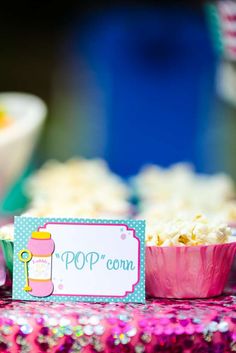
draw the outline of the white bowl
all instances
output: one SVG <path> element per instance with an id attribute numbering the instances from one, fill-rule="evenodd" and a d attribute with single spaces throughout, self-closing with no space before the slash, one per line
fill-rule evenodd
<path id="1" fill-rule="evenodd" d="M 29 94 L 19 93 L 12 92 L 14 93 L 0 93 L 0 106 L 6 107 L 7 114 L 13 119 L 13 123 L 9 126 L 0 130 L 0 197 L 4 194 L 9 186 L 19 177 L 30 158 L 37 140 L 42 126 L 46 116 L 47 110 L 46 106 L 40 98 Z"/>

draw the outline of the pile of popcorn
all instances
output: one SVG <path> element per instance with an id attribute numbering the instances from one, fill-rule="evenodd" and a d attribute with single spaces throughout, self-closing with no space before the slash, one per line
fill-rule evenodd
<path id="1" fill-rule="evenodd" d="M 180 219 L 176 218 L 175 220 L 163 222 L 158 222 L 151 224 L 153 225 L 148 224 L 146 232 L 146 246 L 185 246 L 208 245 L 212 244 L 225 243 L 229 241 L 229 237 L 231 234 L 231 230 L 226 223 L 215 222 L 215 223 L 208 221 L 208 219 L 202 215 L 198 213 L 193 219 L 187 220 Z"/>
<path id="2" fill-rule="evenodd" d="M 144 204 L 151 204 L 157 201 L 179 200 L 184 203 L 198 206 L 199 204 L 209 208 L 214 207 L 215 202 L 220 202 L 232 199 L 235 195 L 235 189 L 233 180 L 227 175 L 222 173 L 211 175 L 197 174 L 190 164 L 180 163 L 165 169 L 158 166 L 152 165 L 143 168 L 139 174 L 134 179 L 134 185 L 139 197 Z"/>
<path id="3" fill-rule="evenodd" d="M 127 218 L 130 212 L 130 205 L 128 201 L 129 195 L 129 189 L 122 180 L 118 176 L 111 173 L 105 162 L 101 160 L 72 159 L 64 163 L 54 161 L 49 161 L 38 171 L 30 177 L 25 187 L 26 194 L 31 200 L 29 209 L 23 216 L 37 216 L 41 217 L 46 216 L 83 217 L 114 218 Z"/>
<path id="4" fill-rule="evenodd" d="M 202 212 L 210 221 L 215 222 L 226 222 L 231 225 L 235 227 L 236 221 L 236 202 L 232 201 L 221 203 L 220 205 L 216 205 L 214 210 L 208 211 L 202 207 L 195 207 L 187 205 L 183 202 L 174 200 L 167 202 L 158 202 L 144 209 L 138 213 L 136 217 L 139 219 L 145 219 L 147 223 L 151 225 L 157 221 L 160 222 L 168 222 L 174 219 L 181 219 L 186 220 L 193 219 L 194 215 Z"/>
<path id="5" fill-rule="evenodd" d="M 165 169 L 154 165 L 144 168 L 134 180 L 134 185 L 140 201 L 140 211 L 139 218 L 143 218 L 150 220 L 157 217 L 160 220 L 168 220 L 174 217 L 182 217 L 187 218 L 195 213 L 202 212 L 207 215 L 210 219 L 220 219 L 231 222 L 236 221 L 236 202 L 233 200 L 236 194 L 233 180 L 228 175 L 224 174 L 205 175 L 195 173 L 194 169 L 188 164 L 180 163 Z"/>
<path id="6" fill-rule="evenodd" d="M 146 220 L 146 237 L 147 245 L 154 245 L 158 246 L 214 244 L 227 242 L 230 234 L 230 230 L 227 224 L 236 222 L 236 207 L 234 182 L 230 177 L 224 174 L 216 174 L 211 176 L 196 174 L 193 168 L 187 164 L 177 164 L 166 169 L 156 166 L 150 166 L 143 169 L 133 180 L 135 191 L 140 201 L 136 218 Z M 80 158 L 61 163 L 57 161 L 49 161 L 27 180 L 25 187 L 26 194 L 31 201 L 28 209 L 22 216 L 43 217 L 111 218 L 126 219 L 132 216 L 133 207 L 129 201 L 130 191 L 128 187 L 121 178 L 111 172 L 104 161 L 98 159 L 88 160 Z M 13 240 L 13 225 L 0 228 L 0 238 Z"/>

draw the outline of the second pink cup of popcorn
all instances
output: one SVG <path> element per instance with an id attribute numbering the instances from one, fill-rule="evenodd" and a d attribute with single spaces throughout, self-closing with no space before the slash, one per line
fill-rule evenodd
<path id="1" fill-rule="evenodd" d="M 203 245 L 193 246 L 172 246 L 168 247 L 146 246 L 146 289 L 147 295 L 154 297 L 171 298 L 206 298 L 220 295 L 223 292 L 236 251 L 236 242 L 222 244 Z"/>

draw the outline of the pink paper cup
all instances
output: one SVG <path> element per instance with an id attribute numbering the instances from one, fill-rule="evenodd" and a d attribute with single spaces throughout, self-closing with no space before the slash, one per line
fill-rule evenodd
<path id="1" fill-rule="evenodd" d="M 227 290 L 231 293 L 235 294 L 236 288 L 236 257 L 234 257 L 233 263 L 231 268 L 228 280 L 226 286 Z M 236 242 L 236 222 L 229 222 L 228 224 L 231 229 L 232 233 L 232 235 L 235 239 Z"/>
<path id="2" fill-rule="evenodd" d="M 199 246 L 167 247 L 146 246 L 146 294 L 153 297 L 170 298 L 206 298 L 221 295 L 224 289 L 236 251 L 236 241 L 224 244 L 204 245 Z"/>

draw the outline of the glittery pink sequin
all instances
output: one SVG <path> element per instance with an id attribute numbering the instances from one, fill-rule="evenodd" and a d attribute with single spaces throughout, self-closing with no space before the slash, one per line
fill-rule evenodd
<path id="1" fill-rule="evenodd" d="M 216 298 L 204 300 L 148 300 L 145 305 L 132 304 L 70 303 L 22 302 L 12 301 L 8 296 L 0 300 L 0 352 L 10 353 L 23 352 L 29 352 L 40 353 L 45 352 L 58 353 L 75 352 L 88 353 L 100 352 L 109 353 L 150 353 L 154 352 L 171 353 L 200 353 L 213 352 L 224 353 L 236 350 L 236 296 L 228 295 Z"/>

